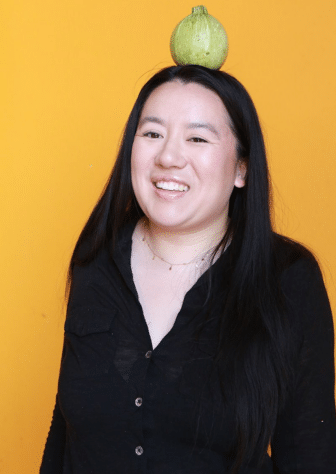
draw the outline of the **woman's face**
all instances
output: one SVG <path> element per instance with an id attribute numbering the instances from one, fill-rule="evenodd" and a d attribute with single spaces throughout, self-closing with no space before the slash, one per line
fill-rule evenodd
<path id="1" fill-rule="evenodd" d="M 149 220 L 156 225 L 171 231 L 194 232 L 215 226 L 219 229 L 226 225 L 230 197 L 234 187 L 244 187 L 244 165 L 238 162 L 236 150 L 237 141 L 230 127 L 230 118 L 219 96 L 212 91 L 196 83 L 183 84 L 177 80 L 163 84 L 153 91 L 144 105 L 134 140 L 131 159 L 132 186 L 138 203 Z"/>

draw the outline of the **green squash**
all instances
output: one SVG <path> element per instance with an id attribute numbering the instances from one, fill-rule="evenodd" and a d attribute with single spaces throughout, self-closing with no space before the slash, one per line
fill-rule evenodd
<path id="1" fill-rule="evenodd" d="M 175 63 L 179 65 L 200 65 L 212 69 L 218 69 L 223 65 L 228 53 L 228 44 L 227 35 L 221 23 L 211 15 L 209 15 L 205 6 L 192 7 L 192 13 L 181 21 L 176 27 L 173 32 L 170 41 L 170 48 L 172 57 Z"/>

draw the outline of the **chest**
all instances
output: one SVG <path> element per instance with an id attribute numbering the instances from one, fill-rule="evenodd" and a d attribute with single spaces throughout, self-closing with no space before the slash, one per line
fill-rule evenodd
<path id="1" fill-rule="evenodd" d="M 158 259 L 153 260 L 152 255 L 148 254 L 145 249 L 138 240 L 134 240 L 132 249 L 131 264 L 133 278 L 139 299 L 151 338 L 153 347 L 156 347 L 163 338 L 171 329 L 182 306 L 184 298 L 189 289 L 193 286 L 196 276 L 192 277 L 186 268 L 178 267 L 173 267 L 171 271 L 168 264 Z"/>
<path id="2" fill-rule="evenodd" d="M 98 472 L 140 472 L 138 465 L 139 458 L 134 454 L 136 446 L 144 446 L 146 453 L 155 469 L 143 472 L 162 472 L 162 465 L 167 466 L 166 473 L 177 472 L 193 473 L 200 472 L 226 472 L 221 469 L 223 461 L 222 452 L 225 445 L 230 443 L 232 432 L 230 428 L 231 410 L 226 410 L 224 420 L 217 380 L 208 381 L 212 370 L 212 356 L 204 350 L 203 344 L 193 343 L 192 337 L 197 321 L 187 317 L 182 319 L 190 322 L 177 322 L 179 331 L 169 337 L 157 351 L 149 351 L 148 338 L 136 327 L 141 316 L 138 305 L 133 305 L 131 298 L 127 312 L 116 311 L 114 315 L 106 310 L 108 321 L 96 313 L 96 322 L 90 325 L 92 318 L 87 315 L 87 308 L 75 308 L 72 320 L 66 326 L 66 351 L 59 383 L 59 398 L 69 431 L 73 449 L 77 446 L 81 462 L 84 456 L 86 466 L 95 465 L 96 460 L 86 460 L 91 453 L 87 447 L 94 446 L 92 453 L 98 453 L 100 459 L 104 459 L 106 469 Z M 204 455 L 204 466 L 199 471 L 200 457 L 196 455 L 195 464 L 190 466 L 191 456 L 195 449 L 195 432 L 200 453 L 205 450 L 211 454 L 213 461 L 209 460 L 209 455 Z M 190 469 L 177 469 L 174 461 L 188 464 Z M 219 463 L 219 467 L 209 469 L 209 462 Z M 160 446 L 165 448 L 158 452 Z"/>

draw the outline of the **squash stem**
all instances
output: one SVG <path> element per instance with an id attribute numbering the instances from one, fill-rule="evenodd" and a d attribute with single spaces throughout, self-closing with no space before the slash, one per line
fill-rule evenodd
<path id="1" fill-rule="evenodd" d="M 205 6 L 201 5 L 200 6 L 192 7 L 192 14 L 206 14 L 207 16 L 208 12 Z"/>

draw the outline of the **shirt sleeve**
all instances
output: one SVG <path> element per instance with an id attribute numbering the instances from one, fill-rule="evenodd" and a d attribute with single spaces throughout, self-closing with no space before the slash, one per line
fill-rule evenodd
<path id="1" fill-rule="evenodd" d="M 302 258 L 289 268 L 283 276 L 283 287 L 285 296 L 289 306 L 289 314 L 297 333 L 298 350 L 295 365 L 295 372 L 289 395 L 284 408 L 279 414 L 274 436 L 271 444 L 275 473 L 280 474 L 336 474 L 336 437 L 334 383 L 334 342 L 333 321 L 329 302 L 319 267 L 316 261 Z"/>

